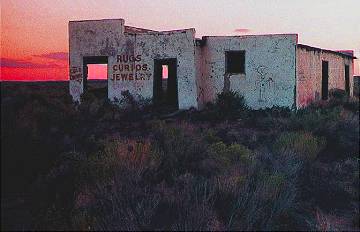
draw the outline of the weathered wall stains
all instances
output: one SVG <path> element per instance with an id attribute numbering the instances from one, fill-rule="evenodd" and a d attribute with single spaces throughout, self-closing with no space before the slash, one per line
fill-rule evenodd
<path id="1" fill-rule="evenodd" d="M 194 43 L 196 30 L 192 29 L 170 32 L 151 32 L 142 34 L 126 35 L 125 44 L 119 49 L 116 57 L 110 57 L 109 62 L 110 69 L 109 90 L 109 99 L 121 99 L 123 91 L 129 90 L 136 98 L 152 98 L 153 94 L 154 59 L 158 59 L 177 58 L 177 64 L 178 93 L 179 101 L 179 109 L 187 109 L 191 107 L 198 107 L 197 102 L 197 95 L 195 71 L 195 56 L 194 58 L 195 48 Z M 125 62 L 118 62 L 117 56 L 131 56 L 136 58 Z"/>
<path id="2" fill-rule="evenodd" d="M 353 71 L 352 56 L 333 51 L 324 50 L 303 45 L 297 45 L 297 34 L 229 36 L 207 36 L 200 39 L 195 39 L 195 29 L 190 29 L 161 32 L 146 29 L 124 26 L 124 19 L 108 19 L 104 20 L 73 21 L 69 22 L 70 76 L 69 91 L 75 101 L 80 101 L 80 97 L 84 90 L 84 70 L 87 70 L 83 63 L 84 57 L 106 56 L 108 64 L 108 98 L 112 100 L 122 99 L 124 91 L 128 91 L 137 99 L 152 99 L 153 95 L 154 63 L 156 59 L 177 59 L 177 69 L 178 109 L 201 108 L 208 102 L 213 102 L 220 92 L 232 90 L 244 96 L 246 102 L 251 108 L 256 109 L 278 106 L 291 108 L 295 107 L 299 108 L 307 105 L 315 100 L 320 100 L 321 94 L 321 60 L 329 60 L 329 89 L 336 88 L 345 89 L 344 69 L 345 65 L 349 65 L 350 75 L 350 93 L 353 94 Z M 245 51 L 245 72 L 241 66 L 241 74 L 226 73 L 226 55 L 227 51 Z M 242 54 L 240 62 L 244 60 Z"/>
<path id="3" fill-rule="evenodd" d="M 70 92 L 75 101 L 79 101 L 84 88 L 83 85 L 83 73 L 81 69 L 83 66 L 83 57 L 88 56 L 108 56 L 108 96 L 110 100 L 122 99 L 122 92 L 128 91 L 137 99 L 143 99 L 152 98 L 153 94 L 153 73 L 154 59 L 177 58 L 177 71 L 179 103 L 179 109 L 187 109 L 191 107 L 198 107 L 195 68 L 195 29 L 190 29 L 165 32 L 160 32 L 130 27 L 126 27 L 126 32 L 124 32 L 124 20 L 121 19 L 117 20 L 96 20 L 72 22 L 69 23 L 70 57 L 70 64 L 71 70 L 77 70 L 76 74 L 71 72 L 70 81 Z"/>
<path id="4" fill-rule="evenodd" d="M 117 49 L 116 42 L 118 39 L 123 40 L 124 23 L 124 19 L 111 19 L 107 20 L 99 20 L 77 21 L 69 21 L 69 48 L 70 52 L 69 56 L 70 64 L 70 84 L 69 82 L 70 93 L 75 101 L 80 101 L 80 97 L 83 92 L 84 87 L 82 78 L 84 74 L 82 69 L 83 65 L 83 57 L 88 56 L 115 56 Z M 72 70 L 77 70 L 76 75 L 72 74 Z"/>
<path id="5" fill-rule="evenodd" d="M 350 95 L 353 95 L 353 74 L 353 63 L 351 57 L 342 56 L 333 52 L 309 47 L 308 46 L 298 45 L 297 50 L 297 65 L 296 104 L 298 109 L 306 106 L 313 102 L 321 99 L 322 73 L 322 61 L 329 61 L 329 89 L 341 89 L 345 90 L 345 65 L 349 65 L 350 77 Z"/>
<path id="6" fill-rule="evenodd" d="M 233 90 L 238 92 L 243 95 L 248 105 L 255 109 L 276 106 L 292 107 L 294 104 L 294 96 L 293 92 L 295 85 L 295 52 L 297 36 L 292 34 L 288 35 L 262 35 L 256 36 L 226 37 L 206 37 L 206 44 L 201 48 L 203 60 L 202 75 L 201 74 L 202 82 L 198 89 L 203 89 L 202 102 L 208 102 L 213 101 L 216 97 L 216 95 L 224 90 Z M 245 50 L 245 74 L 227 74 L 225 68 L 225 51 L 235 51 L 238 50 Z"/>

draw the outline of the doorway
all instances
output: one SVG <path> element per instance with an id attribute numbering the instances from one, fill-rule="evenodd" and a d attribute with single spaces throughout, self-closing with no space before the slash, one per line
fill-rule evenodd
<path id="1" fill-rule="evenodd" d="M 159 106 L 168 107 L 172 109 L 178 109 L 178 99 L 177 76 L 177 61 L 176 57 L 171 59 L 154 59 L 154 75 L 153 96 L 153 100 L 154 104 Z"/>
<path id="2" fill-rule="evenodd" d="M 329 76 L 328 72 L 329 70 L 329 66 L 328 61 L 322 61 L 322 100 L 327 100 L 328 98 L 328 80 Z"/>
<path id="3" fill-rule="evenodd" d="M 83 76 L 84 92 L 89 92 L 93 93 L 96 97 L 101 98 L 105 98 L 107 97 L 108 65 L 108 56 L 87 56 L 83 58 Z"/>
<path id="4" fill-rule="evenodd" d="M 345 65 L 345 90 L 348 96 L 350 96 L 350 78 L 349 69 L 349 65 Z"/>

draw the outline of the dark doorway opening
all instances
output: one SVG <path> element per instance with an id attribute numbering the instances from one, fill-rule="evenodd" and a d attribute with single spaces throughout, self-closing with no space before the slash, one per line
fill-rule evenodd
<path id="1" fill-rule="evenodd" d="M 178 109 L 178 99 L 177 76 L 177 59 L 154 59 L 154 74 L 153 97 L 153 101 L 155 105 L 165 107 L 176 110 Z"/>
<path id="2" fill-rule="evenodd" d="M 349 67 L 349 65 L 345 65 L 345 90 L 348 96 L 350 95 L 350 82 L 349 84 L 350 80 Z"/>
<path id="3" fill-rule="evenodd" d="M 322 100 L 327 100 L 328 98 L 328 80 L 329 76 L 328 71 L 329 68 L 328 61 L 322 61 Z"/>
<path id="4" fill-rule="evenodd" d="M 107 75 L 108 57 L 106 56 L 85 56 L 87 57 L 83 57 L 83 76 L 84 92 L 89 92 L 93 93 L 96 97 L 101 98 L 106 98 L 108 93 L 107 92 L 107 87 L 108 83 L 107 82 L 108 78 Z"/>

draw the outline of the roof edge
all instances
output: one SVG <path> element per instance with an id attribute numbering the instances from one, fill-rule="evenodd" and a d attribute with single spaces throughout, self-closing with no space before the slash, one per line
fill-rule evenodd
<path id="1" fill-rule="evenodd" d="M 320 48 L 307 45 L 303 44 L 297 44 L 298 49 L 299 48 L 303 48 L 307 50 L 309 50 L 321 52 L 326 52 L 331 53 L 345 57 L 353 59 L 357 59 L 358 58 L 348 53 L 346 53 L 338 51 L 331 50 L 325 49 Z"/>
<path id="2" fill-rule="evenodd" d="M 119 18 L 114 18 L 112 19 L 95 19 L 79 20 L 70 20 L 69 23 L 79 22 L 83 22 L 98 21 L 119 21 L 117 20 L 125 22 L 125 19 Z"/>
<path id="3" fill-rule="evenodd" d="M 265 36 L 294 36 L 298 37 L 298 34 L 296 33 L 275 33 L 273 34 L 255 34 L 239 35 L 227 35 L 211 36 L 213 35 L 206 36 L 202 36 L 202 38 L 217 37 L 223 37 L 227 38 L 232 37 L 248 37 Z"/>

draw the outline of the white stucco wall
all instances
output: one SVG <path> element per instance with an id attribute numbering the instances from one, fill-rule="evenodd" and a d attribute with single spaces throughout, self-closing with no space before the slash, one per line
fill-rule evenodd
<path id="1" fill-rule="evenodd" d="M 229 89 L 237 92 L 244 96 L 246 102 L 251 108 L 256 109 L 276 106 L 291 107 L 295 106 L 295 70 L 297 35 L 292 34 L 286 35 L 266 35 L 227 37 L 223 36 L 217 37 L 203 37 L 205 45 L 201 48 L 202 58 L 202 72 L 199 90 L 201 105 L 215 100 L 216 96 L 224 90 L 225 84 L 229 86 Z M 245 74 L 230 75 L 225 73 L 225 51 L 235 51 L 238 50 L 245 50 Z M 227 77 L 230 83 L 224 83 Z"/>
<path id="2" fill-rule="evenodd" d="M 329 61 L 329 75 L 328 84 L 329 90 L 337 88 L 345 90 L 345 65 L 349 65 L 349 73 L 350 95 L 353 96 L 353 64 L 352 59 L 334 53 L 321 50 L 298 47 L 297 50 L 297 77 L 296 90 L 297 100 L 296 102 L 297 108 L 302 108 L 317 100 L 321 100 L 322 84 L 322 61 Z"/>
<path id="3" fill-rule="evenodd" d="M 125 62 L 118 62 L 116 57 L 109 57 L 109 98 L 112 99 L 116 98 L 121 99 L 121 92 L 127 90 L 136 97 L 148 98 L 152 98 L 153 94 L 153 85 L 154 63 L 154 59 L 160 59 L 177 58 L 177 63 L 178 97 L 179 109 L 187 109 L 191 107 L 197 108 L 197 96 L 195 68 L 195 29 L 182 30 L 167 32 L 157 32 L 138 34 L 126 35 L 122 45 L 117 52 L 117 54 L 129 54 L 142 59 L 139 61 L 129 62 L 135 65 L 140 64 L 143 68 L 146 64 L 146 69 L 127 71 L 124 70 L 120 71 L 113 67 L 124 63 Z M 125 73 L 132 73 L 134 80 L 122 80 L 121 75 Z M 115 74 L 119 78 L 113 78 Z"/>
<path id="4" fill-rule="evenodd" d="M 200 47 L 199 45 L 195 47 L 195 59 L 196 77 L 197 97 L 198 106 L 199 108 L 203 108 L 205 103 L 204 99 L 205 91 L 204 87 L 208 85 L 205 83 L 203 83 L 207 80 L 203 78 L 203 69 L 204 65 L 203 58 L 203 52 L 202 47 Z"/>
<path id="5" fill-rule="evenodd" d="M 83 92 L 83 56 L 115 56 L 117 53 L 117 49 L 123 39 L 124 25 L 124 19 L 110 19 L 108 20 L 98 20 L 76 21 L 69 21 L 69 46 L 70 76 L 69 87 L 70 93 L 75 101 L 80 101 L 80 97 Z"/>
<path id="6" fill-rule="evenodd" d="M 139 28 L 127 27 L 123 19 L 108 19 L 104 20 L 69 21 L 70 78 L 69 85 L 70 93 L 75 101 L 79 101 L 84 90 L 83 75 L 83 58 L 89 56 L 108 56 L 108 97 L 112 100 L 123 98 L 122 92 L 128 91 L 137 99 L 149 99 L 153 98 L 154 60 L 176 58 L 177 62 L 178 109 L 201 108 L 208 102 L 214 101 L 217 95 L 223 91 L 232 90 L 237 92 L 244 96 L 246 102 L 251 108 L 256 109 L 278 106 L 300 108 L 321 97 L 321 60 L 329 60 L 329 89 L 337 88 L 344 89 L 345 85 L 344 72 L 345 64 L 349 65 L 350 77 L 350 93 L 353 94 L 353 65 L 351 57 L 342 56 L 337 53 L 319 49 L 313 49 L 297 46 L 297 34 L 233 36 L 207 36 L 200 40 L 195 41 L 195 29 L 178 30 L 165 32 L 157 32 Z M 241 51 L 245 51 L 245 74 L 226 74 L 225 51 Z"/>
<path id="7" fill-rule="evenodd" d="M 191 107 L 198 107 L 196 82 L 195 63 L 195 29 L 180 30 L 165 32 L 145 31 L 137 30 L 133 33 L 124 31 L 124 20 L 120 19 L 113 20 L 94 20 L 69 22 L 69 29 L 70 59 L 70 93 L 75 101 L 79 101 L 84 88 L 83 83 L 83 56 L 108 56 L 108 95 L 109 99 L 113 100 L 117 99 L 122 100 L 122 91 L 128 91 L 137 99 L 148 99 L 153 97 L 153 89 L 154 59 L 158 59 L 177 58 L 177 80 L 179 109 L 187 109 Z M 119 57 L 126 57 L 126 61 L 119 59 Z"/>

